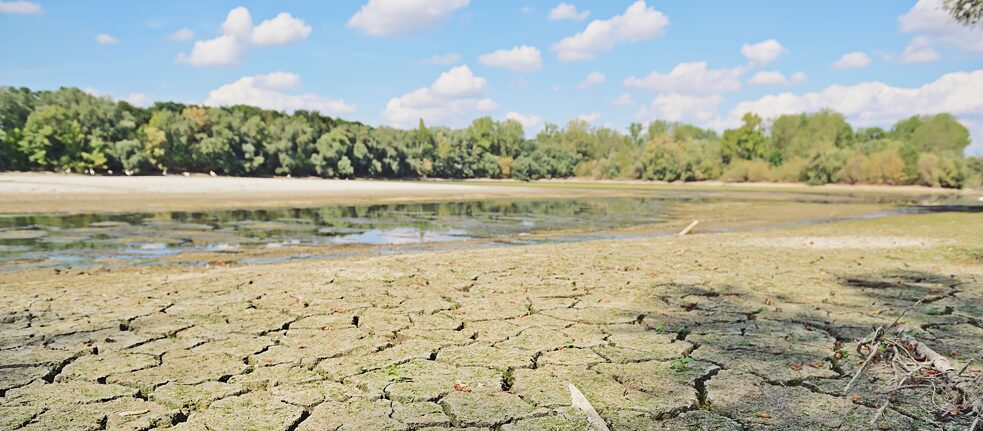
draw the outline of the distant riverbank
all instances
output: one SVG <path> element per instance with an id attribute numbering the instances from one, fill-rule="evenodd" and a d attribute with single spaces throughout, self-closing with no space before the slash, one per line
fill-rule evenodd
<path id="1" fill-rule="evenodd" d="M 816 193 L 897 192 L 909 194 L 964 194 L 974 201 L 981 190 L 958 190 L 911 186 L 886 186 L 833 184 L 818 186 L 790 183 L 741 183 L 707 182 L 673 183 L 645 181 L 555 180 L 524 182 L 509 180 L 468 180 L 464 181 L 430 180 L 423 181 L 337 180 L 314 178 L 287 178 L 213 177 L 205 175 L 135 176 L 96 176 L 43 173 L 0 173 L 0 213 L 163 211 L 246 208 L 305 207 L 332 204 L 350 204 L 411 201 L 434 201 L 511 198 L 611 197 L 650 191 L 733 191 L 766 192 L 771 191 Z"/>

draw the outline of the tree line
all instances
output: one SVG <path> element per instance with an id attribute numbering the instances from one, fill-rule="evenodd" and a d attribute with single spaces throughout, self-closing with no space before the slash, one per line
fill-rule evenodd
<path id="1" fill-rule="evenodd" d="M 564 127 L 548 124 L 532 139 L 526 139 L 522 125 L 514 120 L 495 121 L 489 117 L 478 118 L 465 128 L 427 127 L 422 120 L 414 130 L 369 126 L 302 110 L 289 114 L 247 106 L 211 107 L 164 102 L 145 108 L 89 94 L 74 87 L 51 91 L 32 91 L 26 88 L 0 87 L 0 170 L 87 171 L 144 174 L 211 171 L 228 176 L 316 176 L 328 178 L 511 178 L 526 180 L 579 176 L 606 179 L 762 181 L 824 183 L 913 184 L 954 188 L 980 185 L 983 159 L 962 157 L 970 138 L 967 129 L 949 114 L 914 116 L 897 122 L 892 128 L 853 128 L 840 113 L 830 111 L 780 116 L 768 124 L 752 112 L 744 115 L 741 126 L 721 133 L 678 122 L 654 121 L 648 124 L 632 123 L 625 134 L 608 128 L 592 128 L 585 121 L 573 120 Z"/>

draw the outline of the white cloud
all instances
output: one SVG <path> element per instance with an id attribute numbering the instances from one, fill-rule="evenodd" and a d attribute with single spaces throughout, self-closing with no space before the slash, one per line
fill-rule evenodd
<path id="1" fill-rule="evenodd" d="M 194 31 L 188 28 L 182 28 L 168 35 L 167 38 L 171 40 L 178 41 L 188 41 L 193 40 L 194 36 Z"/>
<path id="2" fill-rule="evenodd" d="M 190 54 L 179 53 L 176 60 L 181 63 L 185 63 L 197 66 L 227 66 L 241 63 L 249 46 L 275 46 L 297 42 L 307 38 L 312 30 L 303 20 L 298 19 L 287 13 L 281 13 L 272 19 L 262 21 L 259 25 L 254 26 L 250 12 L 245 7 L 237 7 L 229 12 L 222 26 L 223 35 L 212 39 L 196 41 Z"/>
<path id="3" fill-rule="evenodd" d="M 781 55 L 787 52 L 787 49 L 780 44 L 776 39 L 770 39 L 754 44 L 744 44 L 741 48 L 741 52 L 747 59 L 750 64 L 754 66 L 763 66 L 773 61 Z"/>
<path id="4" fill-rule="evenodd" d="M 125 101 L 135 106 L 146 107 L 150 106 L 154 101 L 153 97 L 145 93 L 141 93 L 137 92 L 128 94 L 122 97 L 114 95 L 110 93 L 105 93 L 95 88 L 87 87 L 82 89 L 85 93 L 98 97 L 106 98 L 117 101 Z"/>
<path id="5" fill-rule="evenodd" d="M 522 13 L 527 15 L 532 13 L 534 10 L 532 7 L 528 6 L 523 6 L 520 10 Z"/>
<path id="6" fill-rule="evenodd" d="M 943 9 L 941 0 L 920 0 L 907 12 L 897 18 L 900 31 L 907 33 L 914 33 L 925 37 L 928 44 L 941 43 L 946 44 L 955 48 L 978 53 L 983 52 L 983 38 L 977 30 L 955 23 Z"/>
<path id="7" fill-rule="evenodd" d="M 917 36 L 907 45 L 900 57 L 901 61 L 905 63 L 922 63 L 936 61 L 939 57 L 939 53 L 932 48 L 930 39 L 924 36 Z"/>
<path id="8" fill-rule="evenodd" d="M 595 58 L 598 53 L 612 50 L 617 43 L 626 42 L 634 42 L 654 38 L 662 35 L 669 23 L 669 19 L 661 12 L 647 6 L 644 0 L 638 0 L 628 7 L 623 14 L 604 20 L 598 19 L 590 22 L 584 30 L 572 36 L 567 37 L 553 45 L 552 49 L 556 52 L 560 60 L 567 61 L 575 61 L 588 60 Z"/>
<path id="9" fill-rule="evenodd" d="M 443 73 L 428 87 L 424 87 L 398 97 L 390 99 L 381 115 L 386 123 L 398 127 L 414 127 L 421 118 L 429 124 L 452 125 L 463 125 L 477 113 L 493 111 L 499 106 L 492 99 L 480 97 L 486 85 L 486 78 L 475 76 L 467 65 L 461 65 Z"/>
<path id="10" fill-rule="evenodd" d="M 154 101 L 153 97 L 145 93 L 131 93 L 121 99 L 131 104 L 137 106 L 143 107 L 147 107 L 151 105 Z"/>
<path id="11" fill-rule="evenodd" d="M 744 69 L 739 67 L 731 69 L 707 69 L 706 62 L 681 63 L 674 67 L 670 72 L 665 74 L 655 71 L 642 78 L 631 76 L 624 81 L 624 85 L 656 92 L 668 92 L 702 94 L 713 94 L 740 90 L 741 86 L 740 76 L 744 73 Z"/>
<path id="12" fill-rule="evenodd" d="M 630 93 L 625 93 L 612 100 L 612 105 L 621 106 L 629 106 L 635 103 L 634 102 L 632 97 Z"/>
<path id="13" fill-rule="evenodd" d="M 580 21 L 586 19 L 590 13 L 589 11 L 578 11 L 576 6 L 568 3 L 561 3 L 551 10 L 548 15 L 548 19 L 551 21 L 568 20 L 575 20 Z"/>
<path id="14" fill-rule="evenodd" d="M 759 71 L 748 80 L 748 84 L 753 85 L 787 85 L 789 82 L 787 78 L 779 71 Z"/>
<path id="15" fill-rule="evenodd" d="M 95 39 L 96 42 L 103 45 L 114 45 L 119 43 L 118 39 L 106 33 L 103 33 L 96 36 Z"/>
<path id="16" fill-rule="evenodd" d="M 426 64 L 440 65 L 444 66 L 454 64 L 460 62 L 462 58 L 461 55 L 452 53 L 450 54 L 440 55 L 436 55 L 427 59 L 421 61 Z"/>
<path id="17" fill-rule="evenodd" d="M 807 76 L 804 72 L 800 71 L 797 71 L 792 75 L 791 82 L 794 84 L 801 84 L 807 81 Z"/>
<path id="18" fill-rule="evenodd" d="M 821 91 L 798 95 L 790 92 L 765 96 L 760 99 L 738 103 L 730 113 L 730 118 L 736 119 L 746 112 L 754 112 L 766 118 L 773 118 L 783 114 L 818 111 L 826 107 L 842 113 L 859 126 L 880 125 L 889 125 L 898 120 L 916 114 L 931 114 L 945 112 L 967 119 L 983 119 L 983 98 L 978 96 L 983 93 L 983 69 L 971 72 L 956 72 L 943 75 L 935 81 L 913 88 L 895 87 L 879 82 L 865 82 L 849 86 L 833 85 Z"/>
<path id="19" fill-rule="evenodd" d="M 526 136 L 531 136 L 538 132 L 543 127 L 544 123 L 541 117 L 535 115 L 530 113 L 528 114 L 523 114 L 512 111 L 506 113 L 505 118 L 515 120 L 522 124 Z"/>
<path id="20" fill-rule="evenodd" d="M 312 30 L 310 26 L 306 25 L 304 21 L 294 17 L 288 13 L 282 12 L 272 19 L 264 21 L 252 29 L 251 40 L 253 44 L 261 46 L 272 46 L 297 42 L 302 40 L 308 37 Z"/>
<path id="21" fill-rule="evenodd" d="M 577 120 L 583 121 L 587 123 L 593 123 L 599 119 L 601 118 L 601 113 L 597 112 L 591 112 L 593 113 L 585 114 L 581 115 L 577 117 L 576 116 Z"/>
<path id="22" fill-rule="evenodd" d="M 213 39 L 196 41 L 190 55 L 180 53 L 177 58 L 178 62 L 190 64 L 196 66 L 226 66 L 240 63 L 244 55 L 245 48 L 233 35 L 224 35 Z"/>
<path id="23" fill-rule="evenodd" d="M 486 78 L 475 76 L 467 64 L 453 68 L 446 72 L 441 73 L 437 80 L 431 85 L 431 90 L 438 95 L 450 97 L 462 97 L 473 96 L 482 92 L 486 84 Z"/>
<path id="24" fill-rule="evenodd" d="M 418 32 L 436 25 L 455 10 L 465 7 L 469 4 L 469 0 L 369 0 L 356 14 L 349 19 L 347 26 L 361 30 L 365 34 L 376 36 L 406 35 Z"/>
<path id="25" fill-rule="evenodd" d="M 341 100 L 337 100 L 312 94 L 296 94 L 285 91 L 299 88 L 301 84 L 300 79 L 296 74 L 284 72 L 275 72 L 264 75 L 245 76 L 232 83 L 226 84 L 210 92 L 204 104 L 210 106 L 227 106 L 240 104 L 254 106 L 281 111 L 292 112 L 296 110 L 309 110 L 318 111 L 325 114 L 338 114 L 354 112 L 355 107 Z"/>
<path id="26" fill-rule="evenodd" d="M 871 60 L 867 54 L 857 51 L 859 52 L 853 52 L 843 55 L 840 59 L 833 63 L 833 66 L 838 69 L 848 69 L 863 68 L 870 64 Z"/>
<path id="27" fill-rule="evenodd" d="M 588 74 L 584 81 L 578 84 L 577 89 L 586 89 L 591 87 L 606 82 L 606 76 L 602 73 L 594 71 Z"/>
<path id="28" fill-rule="evenodd" d="M 713 95 L 702 97 L 672 93 L 659 95 L 653 99 L 649 106 L 643 106 L 636 115 L 636 119 L 643 121 L 650 121 L 658 119 L 673 121 L 681 121 L 704 124 L 711 121 L 717 114 L 719 106 L 723 100 L 720 95 Z"/>
<path id="29" fill-rule="evenodd" d="M 36 3 L 28 1 L 0 1 L 0 14 L 37 15 L 43 13 L 42 7 Z"/>
<path id="30" fill-rule="evenodd" d="M 540 50 L 534 47 L 523 45 L 508 50 L 504 49 L 498 50 L 491 53 L 480 56 L 479 61 L 486 65 L 506 68 L 515 71 L 534 71 L 541 68 L 542 60 Z"/>

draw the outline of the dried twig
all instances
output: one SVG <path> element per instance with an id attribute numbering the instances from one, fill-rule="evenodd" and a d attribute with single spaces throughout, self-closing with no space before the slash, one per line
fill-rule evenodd
<path id="1" fill-rule="evenodd" d="M 878 409 L 876 413 L 873 417 L 870 422 L 872 425 L 876 423 L 878 419 L 882 416 L 887 407 L 889 406 L 891 402 L 890 400 L 886 400 L 882 406 Z"/>
<path id="2" fill-rule="evenodd" d="M 873 333 L 870 341 L 861 341 L 856 348 L 859 353 L 864 346 L 869 346 L 870 352 L 861 366 L 856 372 L 853 377 L 843 390 L 845 395 L 870 363 L 876 356 L 878 352 L 878 345 L 888 330 L 896 326 L 907 312 L 923 302 L 923 300 L 919 300 L 901 312 L 894 321 L 888 327 L 878 327 Z"/>

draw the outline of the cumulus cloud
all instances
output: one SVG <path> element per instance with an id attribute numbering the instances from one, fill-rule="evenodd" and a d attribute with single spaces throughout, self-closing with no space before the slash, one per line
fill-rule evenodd
<path id="1" fill-rule="evenodd" d="M 475 76 L 467 65 L 461 65 L 441 74 L 431 85 L 389 100 L 381 115 L 385 122 L 396 127 L 414 127 L 421 118 L 428 123 L 454 126 L 464 124 L 478 113 L 492 111 L 499 107 L 493 99 L 480 97 L 486 85 L 486 78 Z"/>
<path id="2" fill-rule="evenodd" d="M 853 69 L 866 67 L 871 61 L 868 55 L 863 52 L 858 51 L 845 54 L 840 59 L 833 63 L 833 66 L 838 69 Z"/>
<path id="3" fill-rule="evenodd" d="M 739 67 L 731 69 L 708 69 L 705 61 L 700 62 L 680 63 L 667 73 L 662 73 L 655 71 L 642 78 L 631 76 L 624 81 L 624 85 L 656 92 L 671 93 L 713 94 L 740 90 L 741 86 L 740 76 L 744 73 L 744 69 Z"/>
<path id="4" fill-rule="evenodd" d="M 787 52 L 787 49 L 780 44 L 776 39 L 770 39 L 754 44 L 744 44 L 741 48 L 741 52 L 752 66 L 763 66 L 773 61 L 781 55 Z"/>
<path id="5" fill-rule="evenodd" d="M 605 20 L 599 19 L 590 22 L 584 30 L 572 36 L 567 37 L 554 44 L 552 48 L 557 54 L 560 60 L 567 61 L 578 61 L 594 59 L 598 53 L 612 50 L 617 43 L 641 41 L 661 36 L 669 24 L 669 18 L 658 10 L 647 6 L 644 0 L 638 0 L 628 7 L 624 13 Z"/>
<path id="6" fill-rule="evenodd" d="M 300 77 L 296 74 L 285 72 L 275 72 L 263 75 L 245 76 L 234 82 L 222 86 L 210 92 L 204 104 L 210 106 L 228 106 L 242 104 L 281 111 L 292 112 L 296 110 L 311 110 L 334 115 L 354 112 L 355 107 L 343 101 L 308 93 L 304 94 L 296 94 L 290 91 L 299 89 L 301 85 Z"/>
<path id="7" fill-rule="evenodd" d="M 227 66 L 240 63 L 244 57 L 247 49 L 252 46 L 275 46 L 298 42 L 308 37 L 312 30 L 303 20 L 298 19 L 287 13 L 281 13 L 272 19 L 265 20 L 254 26 L 250 12 L 243 6 L 231 10 L 222 25 L 222 35 L 212 39 L 196 41 L 190 54 L 180 53 L 177 57 L 177 61 L 195 66 Z"/>
<path id="8" fill-rule="evenodd" d="M 923 36 L 917 36 L 907 45 L 900 57 L 901 61 L 905 63 L 923 63 L 935 61 L 939 58 L 939 53 L 932 48 L 930 38 Z"/>
<path id="9" fill-rule="evenodd" d="M 585 80 L 578 84 L 577 89 L 586 89 L 591 87 L 606 82 L 606 76 L 602 73 L 594 71 L 596 72 L 590 72 L 585 79 Z"/>
<path id="10" fill-rule="evenodd" d="M 900 119 L 917 114 L 930 114 L 948 112 L 960 117 L 975 120 L 983 119 L 983 99 L 978 96 L 983 93 L 983 69 L 971 72 L 956 72 L 943 75 L 937 80 L 915 88 L 895 87 L 879 82 L 865 82 L 850 86 L 834 85 L 821 91 L 802 94 L 786 93 L 765 96 L 756 100 L 738 103 L 730 112 L 731 119 L 737 120 L 744 112 L 754 112 L 766 118 L 772 118 L 782 114 L 818 111 L 826 107 L 842 113 L 857 125 L 889 125 Z"/>
<path id="11" fill-rule="evenodd" d="M 523 45 L 508 49 L 501 49 L 479 57 L 479 61 L 486 65 L 505 68 L 515 71 L 533 71 L 541 69 L 542 59 L 540 50 L 531 46 Z"/>
<path id="12" fill-rule="evenodd" d="M 194 36 L 194 31 L 188 28 L 182 28 L 168 35 L 167 38 L 174 41 L 188 41 L 193 40 Z"/>
<path id="13" fill-rule="evenodd" d="M 0 14 L 36 15 L 43 13 L 42 7 L 36 3 L 28 1 L 0 1 Z"/>
<path id="14" fill-rule="evenodd" d="M 95 39 L 96 42 L 103 45 L 114 45 L 119 43 L 118 39 L 106 33 L 103 33 L 96 36 Z"/>
<path id="15" fill-rule="evenodd" d="M 789 82 L 787 78 L 779 71 L 759 71 L 748 80 L 748 84 L 753 85 L 787 85 Z"/>
<path id="16" fill-rule="evenodd" d="M 625 93 L 612 100 L 612 105 L 619 106 L 631 106 L 634 102 L 632 97 L 630 93 Z"/>
<path id="17" fill-rule="evenodd" d="M 349 19 L 348 26 L 359 30 L 366 34 L 373 36 L 385 36 L 413 34 L 432 27 L 436 25 L 457 9 L 465 7 L 469 4 L 469 0 L 369 0 L 356 14 Z"/>
<path id="18" fill-rule="evenodd" d="M 580 21 L 586 19 L 590 13 L 589 11 L 578 11 L 577 7 L 574 5 L 566 3 L 561 3 L 549 11 L 548 18 L 550 21 L 569 20 L 573 20 Z"/>
<path id="19" fill-rule="evenodd" d="M 440 55 L 436 55 L 427 59 L 425 59 L 421 62 L 428 64 L 441 65 L 445 66 L 457 63 L 461 61 L 462 57 L 458 54 L 451 53 L 451 54 Z"/>
<path id="20" fill-rule="evenodd" d="M 308 37 L 312 30 L 304 21 L 294 17 L 288 13 L 282 12 L 272 19 L 264 21 L 252 29 L 251 42 L 256 45 L 263 46 L 272 46 L 286 44 L 296 42 L 304 39 Z"/>
<path id="21" fill-rule="evenodd" d="M 531 136 L 536 134 L 543 127 L 544 123 L 541 117 L 530 113 L 528 114 L 523 114 L 511 111 L 507 113 L 504 118 L 518 121 L 523 127 L 526 136 Z"/>
<path id="22" fill-rule="evenodd" d="M 673 121 L 683 121 L 704 124 L 711 121 L 717 115 L 719 106 L 724 99 L 718 95 L 702 96 L 694 96 L 675 93 L 657 95 L 648 106 L 643 106 L 636 115 L 636 119 L 643 121 L 651 121 L 657 119 Z"/>
<path id="23" fill-rule="evenodd" d="M 983 52 L 983 38 L 977 30 L 955 23 L 943 9 L 941 0 L 919 0 L 909 11 L 898 17 L 899 29 L 903 32 L 919 35 L 925 38 L 925 43 L 930 45 L 937 43 L 945 44 L 955 48 L 978 53 Z"/>

